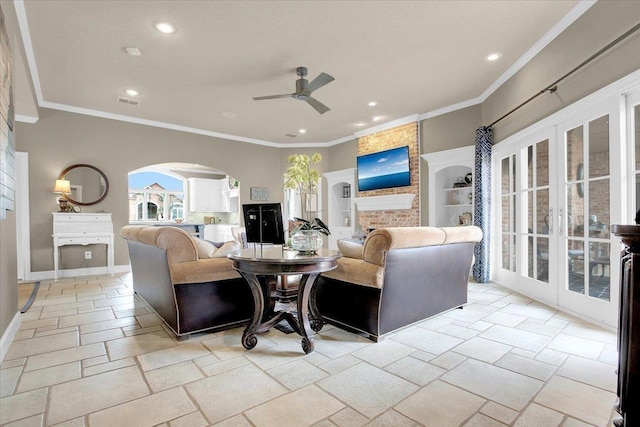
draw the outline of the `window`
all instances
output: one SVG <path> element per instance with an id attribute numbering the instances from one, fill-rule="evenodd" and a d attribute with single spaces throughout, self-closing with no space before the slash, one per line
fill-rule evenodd
<path id="1" fill-rule="evenodd" d="M 179 218 L 184 218 L 184 178 L 173 176 L 163 172 L 144 171 L 129 173 L 129 222 L 141 221 L 145 222 L 156 221 L 172 221 Z"/>

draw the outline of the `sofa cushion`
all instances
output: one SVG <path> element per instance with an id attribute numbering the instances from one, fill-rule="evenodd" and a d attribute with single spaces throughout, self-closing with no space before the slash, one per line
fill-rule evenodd
<path id="1" fill-rule="evenodd" d="M 363 259 L 363 250 L 364 246 L 363 242 L 355 240 L 349 239 L 341 239 L 337 241 L 337 246 L 339 251 L 342 255 L 344 257 L 359 259 Z"/>
<path id="2" fill-rule="evenodd" d="M 445 233 L 446 237 L 444 243 L 447 244 L 465 242 L 478 242 L 482 240 L 483 234 L 482 230 L 478 227 L 474 226 L 460 226 L 456 227 L 440 227 Z"/>
<path id="3" fill-rule="evenodd" d="M 377 265 L 353 258 L 343 257 L 338 260 L 336 269 L 323 273 L 322 276 L 346 282 L 358 284 L 364 286 L 381 289 L 383 284 L 384 274 L 384 268 Z"/>
<path id="4" fill-rule="evenodd" d="M 440 245 L 444 243 L 446 238 L 446 234 L 441 228 L 431 227 L 388 227 L 374 230 L 368 235 L 364 245 L 363 260 L 376 264 L 384 267 L 387 251 L 391 249 L 402 248 L 407 248 L 436 245 Z"/>
<path id="5" fill-rule="evenodd" d="M 197 250 L 199 260 L 200 259 L 204 259 L 212 257 L 218 249 L 214 244 L 208 241 L 198 238 L 193 238 L 194 244 Z"/>
<path id="6" fill-rule="evenodd" d="M 202 259 L 195 261 L 190 261 L 169 265 L 171 280 L 174 285 L 181 284 L 202 283 L 237 278 L 241 277 L 239 273 L 233 269 L 233 262 L 229 259 L 225 257 L 223 258 L 216 258 Z"/>
<path id="7" fill-rule="evenodd" d="M 217 249 L 211 257 L 219 258 L 226 257 L 230 254 L 239 251 L 240 247 L 240 243 L 236 241 L 229 241 L 224 243 L 221 247 Z"/>

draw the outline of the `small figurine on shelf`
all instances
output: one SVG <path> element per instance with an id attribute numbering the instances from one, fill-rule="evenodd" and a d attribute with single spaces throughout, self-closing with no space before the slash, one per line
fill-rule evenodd
<path id="1" fill-rule="evenodd" d="M 466 187 L 467 185 L 465 181 L 465 178 L 461 176 L 457 177 L 453 185 L 453 188 L 459 188 Z"/>

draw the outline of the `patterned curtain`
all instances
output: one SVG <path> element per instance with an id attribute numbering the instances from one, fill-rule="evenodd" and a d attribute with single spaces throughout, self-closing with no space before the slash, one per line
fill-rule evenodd
<path id="1" fill-rule="evenodd" d="M 491 225 L 491 157 L 493 134 L 491 127 L 479 127 L 475 133 L 475 156 L 474 191 L 475 195 L 474 210 L 474 224 L 482 229 L 483 233 L 483 239 L 476 244 L 474 252 L 475 256 L 475 262 L 472 272 L 473 278 L 480 283 L 488 283 L 490 280 L 490 247 Z"/>

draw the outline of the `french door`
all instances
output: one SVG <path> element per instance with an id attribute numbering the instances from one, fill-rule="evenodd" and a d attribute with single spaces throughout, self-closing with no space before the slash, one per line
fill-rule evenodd
<path id="1" fill-rule="evenodd" d="M 621 131 L 624 121 L 622 97 L 616 96 L 574 113 L 563 121 L 551 122 L 493 151 L 494 187 L 500 191 L 495 199 L 497 223 L 495 254 L 495 280 L 536 299 L 564 309 L 595 322 L 613 327 L 617 324 L 619 240 L 610 234 L 610 225 L 618 223 L 625 217 L 626 187 L 624 138 Z"/>
<path id="2" fill-rule="evenodd" d="M 617 97 L 558 125 L 560 163 L 558 182 L 561 197 L 558 201 L 560 250 L 558 305 L 597 322 L 615 327 L 618 312 L 619 290 L 618 266 L 619 250 L 611 251 L 612 247 L 619 248 L 619 240 L 610 234 L 611 224 L 620 223 L 623 216 L 623 192 L 622 171 L 624 163 L 621 128 L 621 98 Z"/>
<path id="3" fill-rule="evenodd" d="M 553 173 L 557 168 L 557 156 L 552 155 L 555 148 L 555 138 L 553 132 L 548 131 L 530 135 L 505 155 L 497 151 L 499 173 L 495 174 L 499 181 L 493 186 L 500 189 L 500 205 L 498 214 L 501 234 L 496 280 L 536 299 L 557 305 L 557 290 L 554 284 L 558 257 L 558 241 L 556 229 L 557 219 L 553 212 L 558 212 L 552 202 L 557 196 L 557 187 L 552 185 Z"/>

